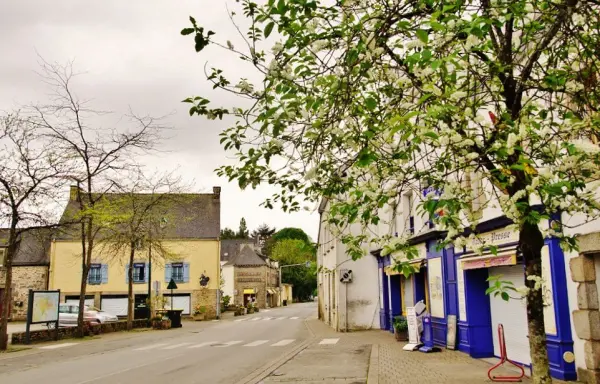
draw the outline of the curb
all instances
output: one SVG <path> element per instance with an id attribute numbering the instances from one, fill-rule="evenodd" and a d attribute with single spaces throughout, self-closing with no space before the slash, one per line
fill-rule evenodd
<path id="1" fill-rule="evenodd" d="M 368 384 L 378 384 L 379 380 L 378 374 L 379 370 L 379 344 L 373 344 L 372 347 L 369 362 L 367 381 Z"/>

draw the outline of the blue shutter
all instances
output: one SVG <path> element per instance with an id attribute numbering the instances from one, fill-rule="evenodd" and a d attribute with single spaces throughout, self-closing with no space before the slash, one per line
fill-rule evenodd
<path id="1" fill-rule="evenodd" d="M 188 283 L 189 281 L 189 277 L 190 267 L 189 263 L 183 263 L 183 281 L 184 283 Z"/>
<path id="2" fill-rule="evenodd" d="M 172 275 L 172 265 L 170 264 L 166 264 L 165 267 L 165 282 L 170 282 Z"/>
<path id="3" fill-rule="evenodd" d="M 108 282 L 108 265 L 106 264 L 102 264 L 101 267 L 101 283 L 103 284 L 107 284 Z"/>
<path id="4" fill-rule="evenodd" d="M 126 284 L 130 283 L 129 282 L 129 264 L 126 264 L 125 275 L 126 280 Z"/>
<path id="5" fill-rule="evenodd" d="M 149 266 L 148 263 L 145 263 L 144 272 L 144 282 L 147 283 L 148 281 L 149 270 Z"/>

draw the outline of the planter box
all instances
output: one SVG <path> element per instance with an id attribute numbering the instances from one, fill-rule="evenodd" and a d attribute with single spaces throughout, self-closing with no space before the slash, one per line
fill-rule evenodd
<path id="1" fill-rule="evenodd" d="M 196 321 L 202 321 L 206 320 L 206 314 L 204 313 L 200 314 L 194 314 L 193 316 L 193 320 Z"/>
<path id="2" fill-rule="evenodd" d="M 158 321 L 152 321 L 152 328 L 155 329 L 161 330 L 170 329 L 171 327 L 171 320 L 162 320 Z"/>
<path id="3" fill-rule="evenodd" d="M 395 328 L 394 330 L 394 334 L 397 341 L 408 341 L 408 331 L 397 331 Z"/>

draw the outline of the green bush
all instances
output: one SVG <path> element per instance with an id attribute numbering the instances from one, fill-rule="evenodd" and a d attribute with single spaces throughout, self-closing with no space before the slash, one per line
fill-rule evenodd
<path id="1" fill-rule="evenodd" d="M 394 329 L 398 332 L 404 332 L 408 330 L 408 324 L 406 318 L 403 316 L 395 316 L 393 320 L 393 325 Z"/>

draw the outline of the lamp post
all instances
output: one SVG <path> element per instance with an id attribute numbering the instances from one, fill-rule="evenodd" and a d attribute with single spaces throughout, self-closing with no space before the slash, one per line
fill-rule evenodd
<path id="1" fill-rule="evenodd" d="M 300 266 L 304 266 L 308 269 L 311 265 L 311 261 L 307 261 L 304 263 L 293 264 L 287 265 L 280 265 L 279 268 L 279 306 L 283 305 L 282 304 L 282 268 L 287 267 Z"/>

